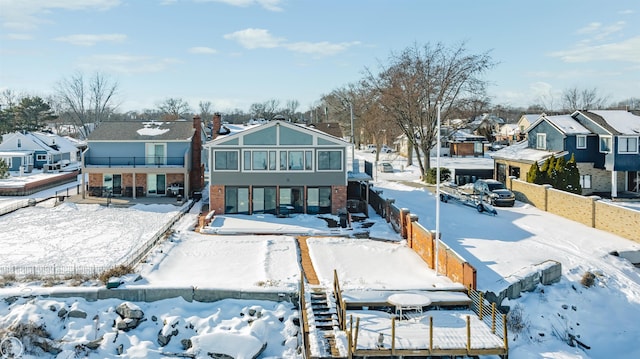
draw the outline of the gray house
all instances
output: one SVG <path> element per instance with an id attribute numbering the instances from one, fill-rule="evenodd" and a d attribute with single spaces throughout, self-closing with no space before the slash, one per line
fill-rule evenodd
<path id="1" fill-rule="evenodd" d="M 265 124 L 251 128 L 241 132 L 218 137 L 207 144 L 210 191 L 209 195 L 210 209 L 218 213 L 244 214 L 263 213 L 281 214 L 290 213 L 336 213 L 347 206 L 348 171 L 347 166 L 347 148 L 352 145 L 341 139 L 315 129 L 279 120 L 274 120 Z"/>

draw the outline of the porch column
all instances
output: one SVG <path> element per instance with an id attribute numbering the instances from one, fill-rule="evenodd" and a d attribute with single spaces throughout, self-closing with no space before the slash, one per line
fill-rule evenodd
<path id="1" fill-rule="evenodd" d="M 611 178 L 611 196 L 612 198 L 617 197 L 617 171 L 613 170 L 610 172 L 612 173 Z"/>
<path id="2" fill-rule="evenodd" d="M 134 171 L 132 175 L 133 177 L 133 183 L 132 198 L 136 199 L 136 191 L 137 193 L 136 186 L 136 172 Z"/>

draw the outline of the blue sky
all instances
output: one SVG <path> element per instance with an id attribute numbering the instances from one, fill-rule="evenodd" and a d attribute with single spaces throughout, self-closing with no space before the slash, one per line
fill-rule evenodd
<path id="1" fill-rule="evenodd" d="M 59 81 L 80 71 L 88 76 L 97 70 L 119 83 L 120 111 L 154 108 L 166 98 L 183 98 L 195 111 L 199 101 L 211 101 L 215 110 L 223 112 L 238 108 L 246 111 L 252 103 L 275 99 L 280 101 L 297 100 L 303 112 L 319 101 L 322 95 L 362 78 L 365 68 L 377 69 L 379 63 L 386 63 L 390 54 L 415 45 L 442 43 L 448 46 L 457 46 L 464 41 L 470 53 L 489 53 L 497 65 L 485 75 L 494 104 L 526 106 L 543 101 L 548 105 L 559 105 L 559 94 L 567 88 L 596 89 L 611 102 L 640 96 L 640 2 L 635 0 L 557 0 L 553 1 L 475 0 L 424 1 L 412 0 L 46 0 L 0 0 L 0 90 L 8 89 L 33 95 L 48 96 Z"/>

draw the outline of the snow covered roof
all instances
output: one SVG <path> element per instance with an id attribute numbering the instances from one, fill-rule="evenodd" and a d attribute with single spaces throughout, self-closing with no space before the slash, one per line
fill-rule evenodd
<path id="1" fill-rule="evenodd" d="M 529 148 L 527 139 L 513 145 L 505 147 L 488 155 L 494 159 L 511 160 L 528 163 L 539 162 L 551 156 L 557 156 L 562 154 L 566 151 L 560 152 L 554 152 Z"/>
<path id="2" fill-rule="evenodd" d="M 556 115 L 554 116 L 542 115 L 539 119 L 530 126 L 528 130 L 532 129 L 539 123 L 545 120 L 555 127 L 563 133 L 568 135 L 587 134 L 592 133 L 588 129 L 583 126 L 570 115 Z"/>
<path id="3" fill-rule="evenodd" d="M 174 121 L 118 121 L 102 122 L 89 136 L 88 141 L 146 141 L 150 140 L 161 141 L 173 140 L 190 141 L 195 132 L 192 121 L 182 120 L 176 120 Z"/>
<path id="4" fill-rule="evenodd" d="M 595 114 L 601 117 L 610 126 L 620 134 L 629 135 L 640 135 L 640 116 L 635 115 L 630 112 L 621 110 L 592 110 L 587 112 Z"/>

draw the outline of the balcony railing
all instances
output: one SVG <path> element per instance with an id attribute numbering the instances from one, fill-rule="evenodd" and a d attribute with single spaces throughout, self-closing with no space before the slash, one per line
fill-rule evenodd
<path id="1" fill-rule="evenodd" d="M 97 156 L 85 156 L 85 167 L 93 167 L 91 166 L 100 167 L 164 167 L 168 166 L 175 167 L 185 167 L 185 157 L 162 157 L 154 156 L 150 157 L 146 156 L 131 156 L 127 157 L 111 156 L 107 157 Z"/>

